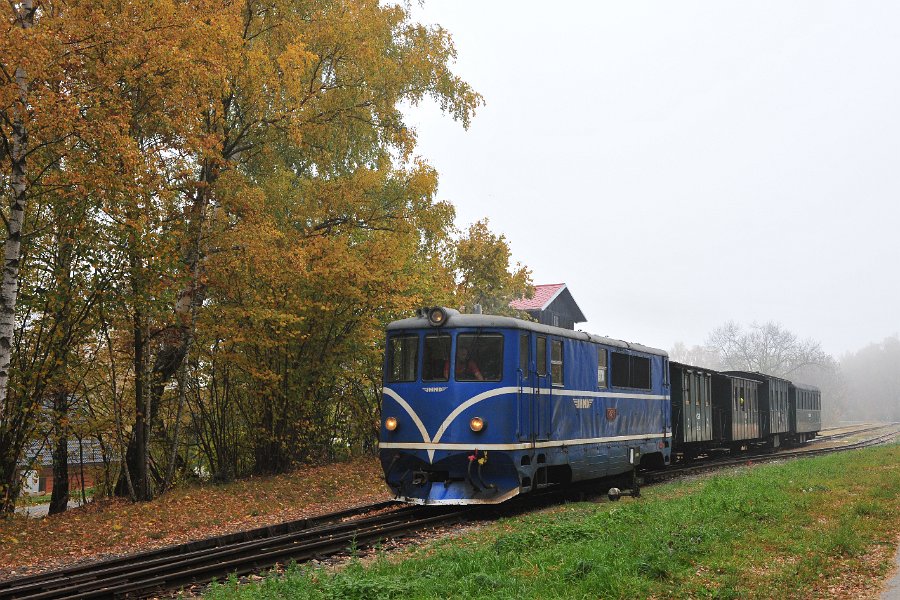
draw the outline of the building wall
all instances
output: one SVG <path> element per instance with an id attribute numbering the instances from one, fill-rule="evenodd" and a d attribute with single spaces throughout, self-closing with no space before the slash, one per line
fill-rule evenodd
<path id="1" fill-rule="evenodd" d="M 23 495 L 42 495 L 52 493 L 54 479 L 52 466 L 45 466 L 28 474 L 25 486 L 23 486 Z M 92 488 L 103 472 L 102 465 L 84 465 L 84 483 L 86 488 Z M 81 490 L 81 471 L 79 465 L 69 465 L 69 492 L 74 493 Z"/>

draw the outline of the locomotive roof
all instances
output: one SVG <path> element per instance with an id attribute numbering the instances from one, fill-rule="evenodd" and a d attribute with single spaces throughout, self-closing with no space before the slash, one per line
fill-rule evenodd
<path id="1" fill-rule="evenodd" d="M 513 328 L 584 341 L 590 341 L 595 343 L 663 356 L 668 356 L 666 351 L 638 344 L 591 334 L 581 331 L 576 331 L 499 315 L 469 314 L 462 314 L 455 311 L 449 310 L 446 324 L 440 327 L 432 327 L 426 317 L 416 317 L 395 321 L 387 325 L 387 331 L 393 331 L 409 329 L 429 329 L 440 330 L 449 327 L 502 328 Z"/>

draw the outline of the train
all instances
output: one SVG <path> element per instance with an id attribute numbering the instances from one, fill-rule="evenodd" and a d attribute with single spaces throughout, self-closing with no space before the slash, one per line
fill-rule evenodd
<path id="1" fill-rule="evenodd" d="M 549 486 L 635 473 L 637 467 L 660 468 L 716 451 L 737 452 L 755 446 L 775 448 L 787 444 L 801 444 L 813 438 L 821 428 L 821 395 L 818 388 L 755 372 L 718 371 L 671 361 L 664 350 L 506 316 L 462 313 L 444 306 L 417 310 L 416 316 L 387 325 L 381 412 L 379 455 L 387 485 L 399 501 L 429 505 L 495 504 Z"/>

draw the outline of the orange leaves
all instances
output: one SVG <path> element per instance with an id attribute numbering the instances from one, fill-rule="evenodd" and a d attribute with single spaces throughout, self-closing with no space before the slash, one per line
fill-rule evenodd
<path id="1" fill-rule="evenodd" d="M 18 567 L 47 567 L 107 554 L 136 551 L 320 514 L 371 501 L 386 499 L 389 495 L 383 483 L 380 466 L 373 458 L 320 467 L 305 468 L 283 476 L 255 478 L 223 486 L 197 486 L 174 491 L 164 497 L 148 503 L 136 504 L 115 500 L 105 500 L 49 518 L 33 519 L 18 517 L 0 522 L 0 576 Z"/>

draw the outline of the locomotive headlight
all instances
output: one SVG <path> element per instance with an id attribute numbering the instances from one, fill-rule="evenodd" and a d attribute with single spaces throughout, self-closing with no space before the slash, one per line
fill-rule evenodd
<path id="1" fill-rule="evenodd" d="M 473 432 L 479 432 L 483 430 L 485 423 L 483 419 L 479 417 L 473 417 L 470 421 L 470 427 Z"/>
<path id="2" fill-rule="evenodd" d="M 385 421 L 385 428 L 389 431 L 394 431 L 398 425 L 398 420 L 394 417 L 388 417 Z"/>
<path id="3" fill-rule="evenodd" d="M 434 307 L 428 311 L 428 320 L 431 325 L 437 327 L 442 325 L 446 322 L 447 318 L 447 313 L 440 307 Z"/>

